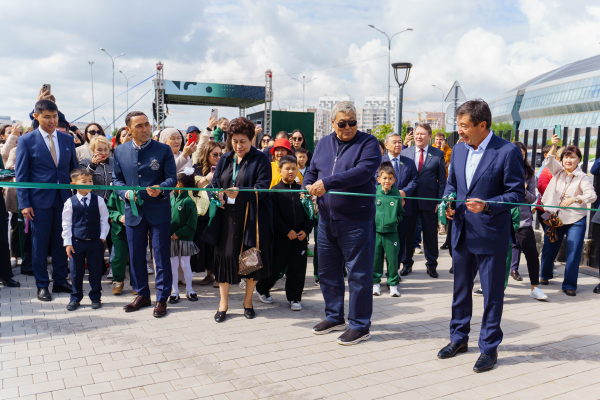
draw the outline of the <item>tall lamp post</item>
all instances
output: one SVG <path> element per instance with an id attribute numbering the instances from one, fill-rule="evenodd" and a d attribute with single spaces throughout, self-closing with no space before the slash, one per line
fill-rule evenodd
<path id="1" fill-rule="evenodd" d="M 408 81 L 412 64 L 405 62 L 397 63 L 390 64 L 394 70 L 395 79 L 399 86 L 398 106 L 398 110 L 397 114 L 395 132 L 401 135 L 402 123 L 402 112 L 403 92 L 404 86 Z M 404 76 L 401 75 L 404 73 Z"/>
<path id="2" fill-rule="evenodd" d="M 432 85 L 432 87 L 434 87 L 442 92 L 442 104 L 440 120 L 441 120 L 441 128 L 444 129 L 445 125 L 445 119 L 443 118 L 444 110 L 444 100 L 445 96 L 444 95 L 445 91 L 435 85 Z"/>
<path id="3" fill-rule="evenodd" d="M 297 81 L 301 83 L 303 87 L 303 105 L 302 109 L 304 113 L 305 110 L 305 101 L 304 103 L 305 97 L 305 85 L 310 82 L 316 80 L 317 78 L 312 79 L 308 81 L 305 81 L 305 76 L 303 76 L 301 82 L 300 80 L 295 78 L 290 78 Z"/>
<path id="4" fill-rule="evenodd" d="M 112 69 L 113 71 L 112 76 L 113 96 L 113 124 L 112 122 L 113 127 L 112 131 L 116 130 L 115 129 L 115 108 L 114 81 L 114 60 L 125 55 L 124 53 L 123 53 L 118 56 L 114 58 L 103 48 L 99 49 L 104 52 L 111 58 L 112 64 Z"/>
<path id="5" fill-rule="evenodd" d="M 391 36 L 391 37 L 387 35 L 384 31 L 379 30 L 379 29 L 372 25 L 367 25 L 370 27 L 382 33 L 387 37 L 388 41 L 388 77 L 388 86 L 387 90 L 388 96 L 388 105 L 387 112 L 389 120 L 391 120 L 391 112 L 390 93 L 390 89 L 391 85 L 390 80 L 390 71 L 389 66 L 391 62 L 390 60 L 391 52 L 391 42 L 394 36 L 407 31 L 413 31 L 413 29 L 412 28 L 408 28 L 402 31 L 396 33 Z"/>
<path id="6" fill-rule="evenodd" d="M 93 79 L 93 66 L 94 62 L 92 61 L 88 61 L 89 65 L 90 63 L 91 71 L 91 78 L 92 94 L 93 112 L 93 122 L 95 122 L 95 111 L 94 98 Z"/>
<path id="7" fill-rule="evenodd" d="M 120 73 L 125 77 L 127 84 L 127 90 L 126 94 L 127 102 L 127 106 L 126 111 L 130 110 L 129 109 L 128 104 L 128 79 L 129 79 L 136 76 L 134 75 L 128 77 L 121 71 L 123 70 L 119 70 Z"/>

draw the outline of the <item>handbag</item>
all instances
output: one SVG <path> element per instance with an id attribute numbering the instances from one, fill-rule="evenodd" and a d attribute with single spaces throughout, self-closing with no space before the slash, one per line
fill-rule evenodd
<path id="1" fill-rule="evenodd" d="M 552 213 L 548 219 L 543 221 L 549 228 L 547 229 L 545 234 L 548 238 L 550 242 L 554 242 L 559 239 L 557 234 L 556 229 L 564 225 L 558 214 L 560 210 L 557 210 L 556 213 Z M 574 175 L 566 186 L 564 190 L 562 196 L 561 194 L 559 205 L 563 201 L 567 190 L 574 179 Z"/>
<path id="2" fill-rule="evenodd" d="M 264 266 L 261 257 L 259 247 L 259 238 L 258 215 L 258 193 L 256 193 L 257 206 L 256 225 L 256 246 L 245 251 L 243 251 L 244 244 L 243 241 L 248 214 L 249 206 L 248 202 L 246 206 L 246 212 L 244 224 L 244 228 L 242 232 L 242 242 L 239 259 L 239 268 L 238 275 L 247 275 L 260 269 Z"/>

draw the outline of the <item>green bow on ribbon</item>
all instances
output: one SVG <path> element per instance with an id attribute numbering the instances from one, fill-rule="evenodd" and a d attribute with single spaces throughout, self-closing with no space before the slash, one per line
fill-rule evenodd
<path id="1" fill-rule="evenodd" d="M 143 205 L 143 201 L 140 196 L 138 191 L 129 190 L 128 192 L 130 201 L 130 207 L 133 215 L 137 217 L 139 215 L 138 211 L 137 206 L 141 206 Z M 134 198 L 134 201 L 130 200 Z"/>
<path id="2" fill-rule="evenodd" d="M 208 210 L 209 220 L 208 225 L 209 227 L 211 223 L 213 219 L 213 218 L 216 214 L 217 209 L 223 205 L 217 196 L 215 196 L 215 192 L 211 193 L 211 197 Z"/>
<path id="3" fill-rule="evenodd" d="M 449 200 L 455 200 L 457 196 L 457 192 L 454 192 L 450 194 L 443 197 L 442 202 L 439 204 L 438 209 L 438 219 L 443 225 L 447 225 L 446 210 L 453 202 Z"/>
<path id="4" fill-rule="evenodd" d="M 306 196 L 301 199 L 301 203 L 305 211 L 311 220 L 314 218 L 314 205 L 312 201 L 311 196 Z"/>

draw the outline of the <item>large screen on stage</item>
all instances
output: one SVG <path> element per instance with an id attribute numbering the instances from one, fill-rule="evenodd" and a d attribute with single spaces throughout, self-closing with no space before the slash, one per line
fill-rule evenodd
<path id="1" fill-rule="evenodd" d="M 234 106 L 241 104 L 246 106 L 260 104 L 264 102 L 265 96 L 265 86 L 251 86 L 226 84 L 165 80 L 165 95 L 167 104 L 188 104 L 192 103 L 203 104 L 225 104 Z"/>

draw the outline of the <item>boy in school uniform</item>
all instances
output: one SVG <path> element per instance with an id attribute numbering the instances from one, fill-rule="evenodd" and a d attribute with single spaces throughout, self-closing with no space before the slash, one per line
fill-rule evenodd
<path id="1" fill-rule="evenodd" d="M 256 288 L 260 300 L 264 303 L 273 303 L 273 299 L 269 292 L 279 278 L 280 273 L 287 266 L 287 276 L 285 288 L 287 298 L 293 311 L 298 311 L 302 309 L 301 298 L 304 285 L 307 266 L 307 253 L 308 237 L 313 227 L 313 221 L 307 214 L 303 207 L 299 193 L 275 192 L 271 194 L 273 205 L 273 223 L 274 227 L 273 266 L 272 275 L 258 282 Z M 272 190 L 285 189 L 293 189 L 298 190 L 302 187 L 295 181 L 297 174 L 297 160 L 292 156 L 284 156 L 279 159 L 279 172 L 281 176 L 281 182 L 273 186 Z"/>
<path id="2" fill-rule="evenodd" d="M 106 239 L 109 232 L 109 213 L 103 198 L 91 193 L 91 189 L 77 189 L 77 194 L 71 197 L 65 202 L 62 215 L 62 235 L 67 255 L 70 259 L 70 269 L 73 291 L 70 297 L 70 301 L 66 308 L 70 312 L 78 308 L 83 297 L 83 282 L 86 262 L 88 269 L 88 278 L 91 288 L 89 295 L 93 309 L 101 308 L 101 284 L 104 261 L 104 254 Z M 70 172 L 71 184 L 80 185 L 93 185 L 92 174 L 83 167 L 79 167 Z"/>
<path id="3" fill-rule="evenodd" d="M 395 172 L 391 162 L 383 162 L 379 169 L 377 179 L 379 183 L 376 190 L 376 214 L 375 218 L 376 236 L 376 241 L 373 278 L 373 295 L 379 296 L 381 294 L 380 289 L 380 284 L 383 273 L 383 265 L 384 255 L 387 256 L 387 268 L 388 272 L 387 283 L 390 289 L 390 295 L 393 297 L 400 297 L 399 289 L 398 260 L 398 252 L 399 238 L 397 230 L 398 224 L 402 219 L 404 212 L 403 204 L 404 200 L 400 198 L 400 193 L 398 189 L 394 184 L 395 180 Z"/>
<path id="4" fill-rule="evenodd" d="M 297 162 L 298 172 L 298 176 L 295 181 L 301 185 L 304 177 L 308 169 L 306 165 L 308 158 L 308 153 L 306 149 L 302 148 L 295 149 L 295 155 Z"/>

